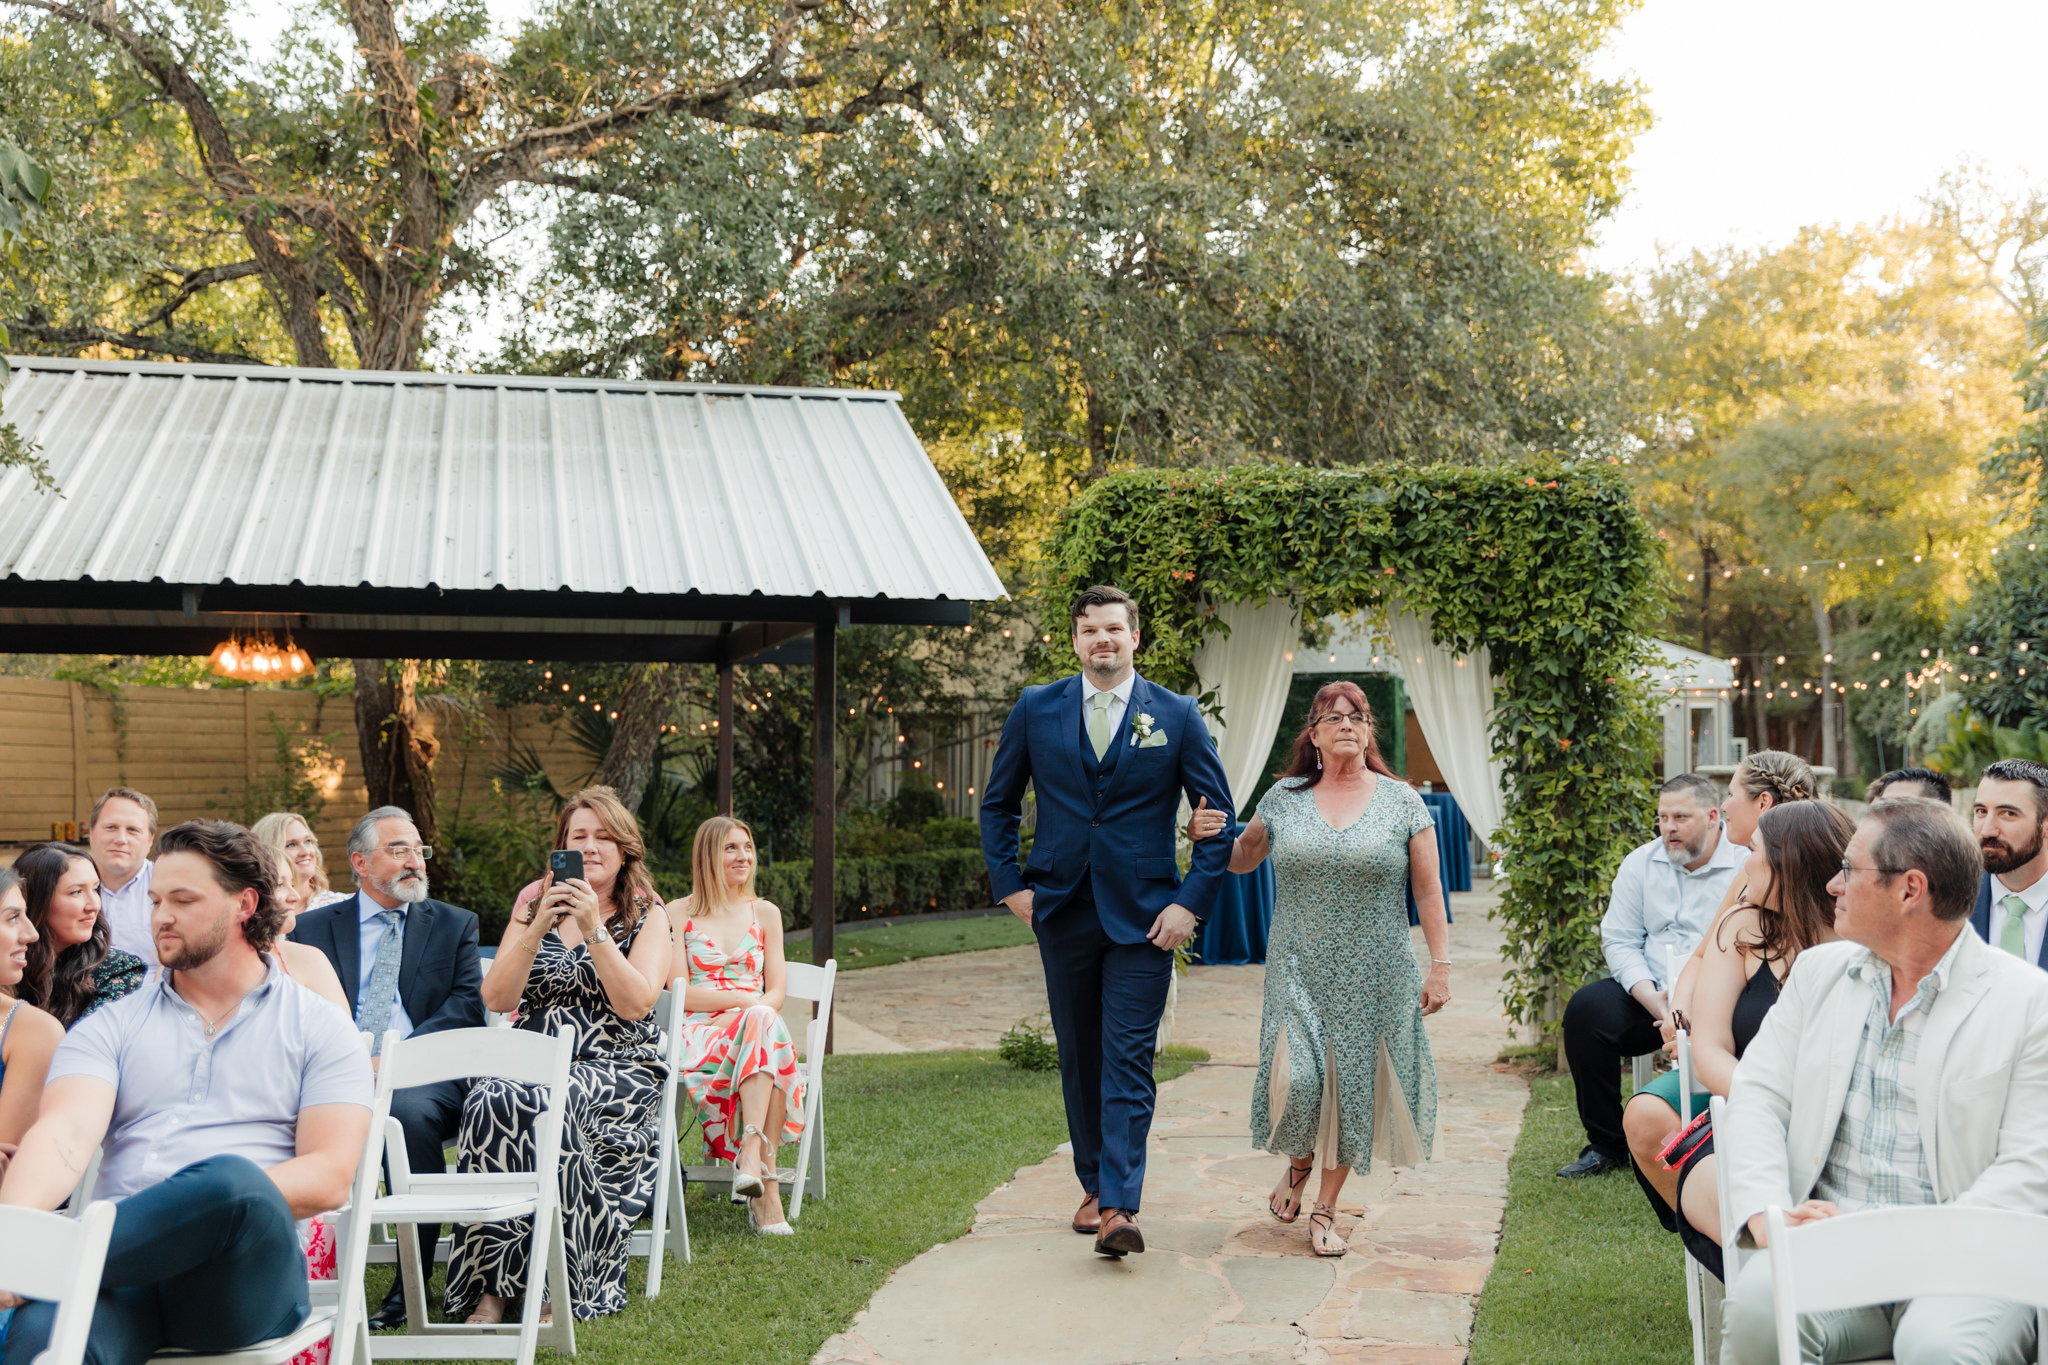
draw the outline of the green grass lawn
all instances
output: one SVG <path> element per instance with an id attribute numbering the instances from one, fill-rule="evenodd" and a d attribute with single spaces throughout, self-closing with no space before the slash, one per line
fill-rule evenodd
<path id="1" fill-rule="evenodd" d="M 618 1315 L 577 1325 L 578 1358 L 594 1365 L 735 1365 L 802 1365 L 872 1297 L 893 1270 L 932 1246 L 968 1232 L 976 1202 L 1023 1167 L 1043 1160 L 1066 1137 L 1058 1073 L 1012 1070 L 988 1052 L 960 1052 L 835 1056 L 827 1062 L 826 1131 L 830 1152 L 830 1198 L 806 1202 L 795 1237 L 769 1239 L 749 1231 L 745 1207 L 693 1185 L 687 1202 L 695 1262 L 687 1267 L 670 1260 L 659 1299 L 643 1297 L 645 1261 L 632 1261 L 630 1306 Z M 1208 1057 L 1197 1048 L 1169 1048 L 1155 1072 L 1164 1082 Z M 392 1273 L 372 1267 L 369 1303 L 379 1300 Z M 681 1137 L 686 1161 L 701 1161 L 694 1123 Z M 439 1273 L 431 1301 L 439 1303 Z"/>
<path id="2" fill-rule="evenodd" d="M 1032 931 L 1012 914 L 999 916 L 881 925 L 849 931 L 843 925 L 835 936 L 834 953 L 843 972 L 940 955 L 1035 943 Z M 789 955 L 802 959 L 809 948 L 792 944 Z"/>
<path id="3" fill-rule="evenodd" d="M 1634 1177 L 1625 1171 L 1574 1181 L 1559 1180 L 1553 1172 L 1576 1156 L 1584 1141 L 1569 1077 L 1534 1079 L 1523 1128 L 1511 1161 L 1509 1197 L 1500 1252 L 1482 1292 L 1474 1329 L 1469 1365 L 1611 1365 L 1690 1365 L 1691 1348 L 1680 1242 L 1658 1225 Z"/>

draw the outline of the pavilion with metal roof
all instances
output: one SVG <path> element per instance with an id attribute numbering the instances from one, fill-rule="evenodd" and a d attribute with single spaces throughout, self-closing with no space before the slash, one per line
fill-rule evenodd
<path id="1" fill-rule="evenodd" d="M 273 630 L 318 655 L 691 662 L 721 668 L 721 806 L 730 807 L 731 665 L 746 660 L 817 664 L 814 908 L 822 951 L 830 952 L 834 630 L 864 623 L 967 625 L 971 603 L 1004 597 L 1003 587 L 890 392 L 11 357 L 4 418 L 40 448 L 62 495 L 37 495 L 24 468 L 0 474 L 0 650 L 203 655 L 234 631 Z"/>

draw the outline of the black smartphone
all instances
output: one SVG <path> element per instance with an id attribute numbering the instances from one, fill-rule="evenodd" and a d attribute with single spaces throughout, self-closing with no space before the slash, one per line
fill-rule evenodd
<path id="1" fill-rule="evenodd" d="M 549 865 L 554 879 L 557 883 L 572 879 L 579 880 L 584 879 L 584 860 L 580 850 L 556 850 L 551 852 Z"/>

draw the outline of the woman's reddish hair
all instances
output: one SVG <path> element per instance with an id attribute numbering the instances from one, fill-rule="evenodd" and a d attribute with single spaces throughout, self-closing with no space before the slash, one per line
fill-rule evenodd
<path id="1" fill-rule="evenodd" d="M 1377 720 L 1362 690 L 1352 681 L 1340 680 L 1326 685 L 1317 691 L 1312 701 L 1307 720 L 1296 740 L 1289 765 L 1285 771 L 1277 775 L 1279 780 L 1292 782 L 1291 791 L 1311 788 L 1319 782 L 1323 773 L 1314 742 L 1316 719 L 1338 710 L 1340 703 L 1347 702 L 1368 721 L 1365 743 L 1365 767 L 1378 774 L 1398 779 L 1379 752 L 1376 739 Z"/>

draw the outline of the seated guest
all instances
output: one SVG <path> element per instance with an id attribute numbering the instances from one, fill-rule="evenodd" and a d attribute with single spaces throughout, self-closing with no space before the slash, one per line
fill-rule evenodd
<path id="1" fill-rule="evenodd" d="M 734 1192 L 750 1198 L 750 1222 L 759 1233 L 792 1235 L 779 1198 L 777 1148 L 800 1139 L 804 1120 L 804 1085 L 793 1044 L 780 1013 L 785 1000 L 786 971 L 780 910 L 754 893 L 756 858 L 750 827 L 729 817 L 715 817 L 698 828 L 693 849 L 693 892 L 672 907 L 682 922 L 688 977 L 683 1045 L 684 1084 L 698 1110 L 706 1149 L 735 1166 Z"/>
<path id="2" fill-rule="evenodd" d="M 1930 768 L 1915 766 L 1892 770 L 1871 782 L 1866 789 L 1865 800 L 1872 803 L 1885 797 L 1930 799 L 1945 804 L 1952 804 L 1952 788 L 1946 776 Z"/>
<path id="3" fill-rule="evenodd" d="M 472 912 L 429 898 L 425 866 L 431 855 L 410 815 L 396 806 L 370 810 L 354 827 L 347 847 L 358 893 L 322 909 L 301 913 L 291 938 L 323 953 L 333 968 L 358 1030 L 371 1033 L 378 1050 L 390 1028 L 404 1037 L 485 1024 L 480 988 L 479 922 Z M 453 1081 L 398 1090 L 390 1112 L 402 1125 L 411 1169 L 417 1173 L 446 1173 L 444 1149 L 459 1127 L 465 1083 Z M 369 1323 L 373 1331 L 404 1325 L 406 1317 L 402 1283 L 395 1282 Z M 428 1266 L 440 1232 L 437 1225 L 421 1225 L 417 1235 Z"/>
<path id="4" fill-rule="evenodd" d="M 87 842 L 99 873 L 100 896 L 112 947 L 154 966 L 156 961 L 151 924 L 151 865 L 149 857 L 158 826 L 158 809 L 150 797 L 134 789 L 117 786 L 102 794 L 92 809 Z"/>
<path id="5" fill-rule="evenodd" d="M 4 1175 L 8 1151 L 20 1140 L 36 1118 L 50 1058 L 65 1032 L 51 1015 L 13 996 L 26 968 L 29 947 L 37 940 L 37 932 L 28 915 L 20 877 L 12 868 L 0 867 L 0 1007 L 0 1107 L 0 1175 Z"/>
<path id="6" fill-rule="evenodd" d="M 85 850 L 59 843 L 44 843 L 28 849 L 16 860 L 15 869 L 23 880 L 29 916 L 39 937 L 30 947 L 26 971 L 16 993 L 55 1017 L 67 1029 L 96 1010 L 139 989 L 150 963 L 109 945 L 109 930 L 99 894 L 100 878 L 93 858 Z"/>
<path id="7" fill-rule="evenodd" d="M 1877 1207 L 1947 1203 L 2048 1214 L 2048 975 L 1988 945 L 1966 927 L 1981 874 L 1976 842 L 1958 814 L 1931 801 L 1878 801 L 1858 825 L 1833 884 L 1839 941 L 1803 952 L 1733 1078 L 1722 1138 L 1736 1222 L 1758 1247 L 1766 1243 L 1765 1209 L 1783 1207 L 1791 1226 Z M 1893 1357 L 1902 1365 L 1997 1365 L 2035 1358 L 2035 1309 L 1984 1298 L 1934 1297 L 1801 1317 L 1802 1356 L 1832 1362 Z M 1728 1291 L 1724 1359 L 1739 1365 L 1779 1365 L 1769 1256 L 1749 1256 Z"/>
<path id="8" fill-rule="evenodd" d="M 1674 1171 L 1659 1160 L 1646 1176 L 1680 1213 L 1679 1232 L 1694 1256 L 1716 1276 L 1722 1276 L 1719 1213 L 1712 1140 L 1699 1116 L 1709 1113 L 1710 1095 L 1727 1096 L 1735 1068 L 1780 993 L 1782 981 L 1805 948 L 1835 940 L 1833 899 L 1827 888 L 1838 872 L 1855 824 L 1832 804 L 1808 801 L 1788 804 L 1766 812 L 1753 832 L 1744 899 L 1712 932 L 1689 1016 L 1695 1089 L 1692 1110 L 1697 1128 L 1683 1147 L 1685 1163 Z M 1632 1100 L 1629 1109 L 1666 1102 L 1646 1093 Z"/>
<path id="9" fill-rule="evenodd" d="M 523 888 L 482 989 L 485 1005 L 500 1012 L 518 1011 L 517 1027 L 552 1036 L 566 1023 L 577 1037 L 560 1165 L 571 1310 L 581 1320 L 624 1309 L 631 1230 L 651 1201 L 658 1172 L 658 1120 L 664 1072 L 653 1011 L 671 977 L 672 941 L 669 921 L 645 864 L 645 845 L 635 819 L 609 787 L 594 786 L 574 796 L 559 816 L 555 847 L 581 853 L 584 876 L 557 881 L 551 873 Z M 448 1267 L 445 1302 L 449 1316 L 475 1323 L 503 1322 L 511 1299 L 527 1289 L 530 1219 L 459 1228 Z M 532 1129 L 544 1103 L 541 1087 L 485 1078 L 474 1081 L 463 1108 L 459 1150 L 461 1171 L 531 1171 L 536 1157 Z"/>
<path id="10" fill-rule="evenodd" d="M 1974 832 L 1979 842 L 1984 872 L 1970 923 L 1977 934 L 1998 949 L 2043 968 L 2048 968 L 2048 874 L 2048 774 L 2048 766 L 2019 758 L 1994 762 L 1984 769 L 1974 802 Z"/>
<path id="11" fill-rule="evenodd" d="M 156 945 L 163 970 L 145 989 L 82 1021 L 56 1050 L 39 1117 L 0 1182 L 0 1203 L 53 1210 L 71 1194 L 90 1149 L 105 1144 L 96 1194 L 116 1202 L 116 1215 L 85 1355 L 95 1365 L 140 1365 L 167 1348 L 206 1354 L 234 1351 L 299 1328 L 308 1314 L 306 1274 L 294 1221 L 344 1205 L 368 1130 L 374 1085 L 361 1042 L 348 1019 L 284 978 L 269 954 L 279 917 L 254 838 L 238 826 L 197 820 L 164 832 L 152 883 Z M 5 1344 L 5 1365 L 29 1365 L 48 1344 L 56 1305 L 37 1301 L 17 1309 Z"/>
<path id="12" fill-rule="evenodd" d="M 1683 773 L 1662 784 L 1658 809 L 1659 837 L 1627 854 L 1614 878 L 1611 903 L 1601 926 L 1602 947 L 1612 974 L 1581 987 L 1569 1001 L 1562 1022 L 1563 1044 L 1574 1080 L 1579 1113 L 1588 1141 L 1580 1156 L 1556 1173 L 1567 1178 L 1594 1175 L 1628 1165 L 1629 1147 L 1622 1123 L 1619 1072 L 1623 1058 L 1657 1051 L 1662 1042 L 1659 1027 L 1671 1011 L 1665 993 L 1670 959 L 1692 953 L 1747 857 L 1748 849 L 1726 837 L 1721 829 L 1718 788 L 1706 777 Z"/>
<path id="13" fill-rule="evenodd" d="M 270 889 L 280 909 L 279 937 L 273 946 L 280 968 L 287 975 L 315 993 L 329 1000 L 353 1017 L 353 1011 L 333 966 L 322 951 L 284 937 L 292 932 L 303 907 L 294 870 L 282 851 L 259 838 L 259 848 L 270 883 Z"/>
<path id="14" fill-rule="evenodd" d="M 330 889 L 318 839 L 303 816 L 289 812 L 273 812 L 262 817 L 250 828 L 258 838 L 283 852 L 292 868 L 302 910 L 319 909 L 346 898 L 348 894 Z"/>

